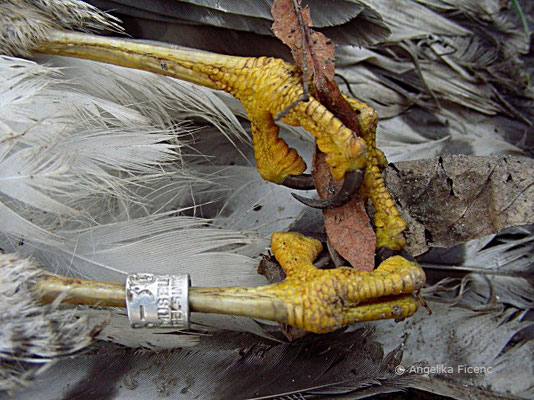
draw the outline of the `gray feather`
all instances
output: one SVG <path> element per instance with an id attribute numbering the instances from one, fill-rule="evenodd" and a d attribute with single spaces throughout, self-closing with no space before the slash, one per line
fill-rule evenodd
<path id="1" fill-rule="evenodd" d="M 128 269 L 178 270 L 184 266 L 195 275 L 193 284 L 258 284 L 265 281 L 255 273 L 258 255 L 267 248 L 267 232 L 293 224 L 300 214 L 293 204 L 280 216 L 275 213 L 288 191 L 258 182 L 242 109 L 232 99 L 208 90 L 145 73 L 52 57 L 38 59 L 63 70 L 18 59 L 2 59 L 0 138 L 1 247 L 40 259 L 41 265 L 75 274 L 120 280 Z M 369 5 L 382 13 L 393 33 L 387 43 L 357 51 L 351 47 L 338 47 L 338 69 L 358 97 L 376 107 L 381 118 L 377 140 L 392 161 L 425 158 L 451 153 L 478 154 L 509 154 L 532 151 L 532 91 L 525 76 L 531 69 L 522 62 L 529 40 L 517 31 L 514 16 L 495 13 L 495 2 L 439 0 L 403 1 L 368 1 Z M 407 385 L 453 397 L 510 396 L 533 398 L 532 355 L 533 344 L 528 314 L 532 308 L 531 266 L 532 234 L 527 230 L 471 243 L 455 269 L 443 258 L 447 275 L 462 274 L 454 284 L 441 283 L 427 291 L 434 314 L 428 317 L 422 310 L 411 320 L 399 323 L 375 322 L 377 339 L 392 351 L 407 332 L 404 367 L 420 361 L 493 367 L 493 374 L 422 377 L 402 376 L 403 380 L 377 379 L 385 370 L 367 338 L 360 338 L 366 354 L 356 353 L 354 363 L 370 387 L 346 396 L 354 398 Z M 262 384 L 260 378 L 239 373 L 257 370 L 272 378 L 288 370 L 262 353 L 266 342 L 239 333 L 225 348 L 217 326 L 269 336 L 272 332 L 257 321 L 207 316 L 195 320 L 193 335 L 131 332 L 122 313 L 116 311 L 98 338 L 134 347 L 174 350 L 156 354 L 100 344 L 95 354 L 62 361 L 35 386 L 17 396 L 48 398 L 85 396 L 93 387 L 101 397 L 138 395 L 142 398 L 171 394 L 213 393 L 218 388 L 230 394 Z M 254 33 L 254 20 L 270 18 L 266 3 L 231 1 L 227 9 L 217 9 L 217 1 L 188 5 L 209 8 L 210 24 L 144 15 L 143 36 L 168 41 L 187 40 L 190 45 L 232 53 L 263 55 L 283 54 L 285 50 L 275 39 Z M 326 33 L 346 41 L 365 30 L 375 41 L 385 30 L 367 7 L 354 18 L 361 4 L 345 2 L 345 6 L 323 12 Z M 10 2 L 5 4 L 28 4 L 35 15 L 50 9 L 55 16 L 47 19 L 55 27 L 83 29 L 77 22 L 53 22 L 71 15 L 64 2 Z M 289 361 L 286 347 L 279 360 L 306 371 L 317 365 L 310 378 L 333 360 L 321 359 L 302 366 L 299 356 Z M 305 375 L 285 374 L 274 388 L 279 395 L 294 383 L 309 388 Z M 8 380 L 11 385 L 30 382 L 38 371 L 19 369 Z M 231 13 L 248 32 L 225 28 L 219 19 Z M 178 350 L 173 347 L 194 345 L 206 333 L 214 336 L 195 350 Z M 21 170 L 26 172 L 15 186 L 4 183 Z M 78 317 L 102 317 L 103 313 L 78 310 Z M 282 134 L 299 144 L 295 130 L 282 129 Z M 238 352 L 259 342 L 261 352 Z M 78 153 L 73 162 L 71 150 L 86 147 L 92 151 Z M 16 364 L 2 364 L 0 370 L 10 372 Z M 237 171 L 245 171 L 243 183 L 234 178 Z M 191 238 L 200 243 L 199 251 L 191 250 Z M 198 373 L 199 379 L 189 379 L 188 370 Z M 89 29 L 116 29 L 96 24 Z M 244 194 L 242 200 L 233 194 L 237 188 Z M 217 169 L 231 165 L 227 174 Z M 176 260 L 176 249 L 185 259 Z"/>
<path id="2" fill-rule="evenodd" d="M 0 313 L 2 320 L 2 329 L 0 333 L 0 391 L 13 390 L 27 384 L 37 374 L 42 372 L 47 365 L 57 360 L 80 352 L 93 343 L 94 338 L 109 321 L 109 312 L 98 315 L 77 315 L 73 310 L 62 310 L 55 304 L 44 306 L 31 294 L 30 288 L 35 280 L 42 275 L 42 271 L 29 261 L 20 259 L 12 255 L 0 255 Z"/>
<path id="3" fill-rule="evenodd" d="M 215 28 L 225 28 L 220 32 L 230 41 L 229 31 L 224 30 L 232 30 L 231 36 L 243 46 L 248 47 L 245 40 L 237 35 L 246 32 L 267 36 L 273 36 L 271 29 L 273 18 L 270 11 L 272 1 L 259 2 L 223 1 L 157 1 L 141 3 L 127 0 L 93 0 L 89 3 L 109 11 L 125 19 L 130 35 L 157 40 L 164 40 L 155 32 L 160 31 L 160 35 L 166 32 L 176 31 L 176 27 L 183 27 L 187 25 L 202 25 Z M 334 0 L 327 2 L 304 2 L 303 5 L 311 4 L 311 15 L 313 26 L 339 44 L 369 45 L 383 39 L 389 34 L 389 30 L 378 13 L 364 3 L 352 0 Z M 226 52 L 231 48 L 229 43 L 225 48 L 215 48 L 216 41 L 211 40 L 211 50 Z M 179 42 L 191 39 L 174 36 L 174 42 L 191 46 L 190 42 Z M 136 24 L 128 25 L 133 16 Z M 241 54 L 247 54 L 245 49 Z M 200 29 L 197 34 L 202 34 Z"/>
<path id="4" fill-rule="evenodd" d="M 273 343 L 243 334 L 238 335 L 221 332 L 216 336 L 203 338 L 199 346 L 190 350 L 178 350 L 162 353 L 126 350 L 113 346 L 104 346 L 98 353 L 62 363 L 44 374 L 32 393 L 28 392 L 20 394 L 30 396 L 37 392 L 41 399 L 56 398 L 58 393 L 68 398 L 83 397 L 91 393 L 110 393 L 108 398 L 131 399 L 152 398 L 161 395 L 177 398 L 211 398 L 215 399 L 276 398 L 288 397 L 299 398 L 323 394 L 347 395 L 353 399 L 365 397 L 372 394 L 396 391 L 413 379 L 396 375 L 392 370 L 398 362 L 390 355 L 384 356 L 381 346 L 374 338 L 371 331 L 361 329 L 352 333 L 309 337 L 298 343 Z"/>

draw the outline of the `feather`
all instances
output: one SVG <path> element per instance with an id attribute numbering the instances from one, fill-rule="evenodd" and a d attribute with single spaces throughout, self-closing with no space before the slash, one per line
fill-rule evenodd
<path id="1" fill-rule="evenodd" d="M 0 6 L 3 18 L 2 27 L 6 27 L 0 39 L 0 45 L 3 54 L 11 55 L 22 54 L 29 57 L 34 44 L 40 42 L 50 29 L 59 28 L 80 30 L 88 32 L 107 30 L 117 33 L 122 31 L 117 19 L 108 14 L 102 12 L 96 8 L 83 2 L 74 0 L 67 0 L 60 2 L 53 0 L 5 0 Z M 40 22 L 35 29 L 28 29 L 27 18 Z"/>
<path id="2" fill-rule="evenodd" d="M 499 234 L 490 236 L 486 245 L 479 249 L 469 249 L 468 257 L 461 265 L 451 266 L 444 265 L 440 267 L 454 275 L 456 268 L 463 273 L 474 272 L 463 278 L 461 295 L 464 302 L 478 305 L 485 302 L 489 304 L 497 303 L 504 304 L 523 310 L 528 310 L 534 308 L 534 297 L 531 284 L 532 267 L 534 263 L 534 236 L 530 230 L 522 228 L 512 228 Z M 515 237 L 510 238 L 509 234 L 514 234 Z"/>
<path id="3" fill-rule="evenodd" d="M 0 204 L 0 248 L 36 259 L 43 268 L 102 279 L 122 280 L 126 270 L 192 272 L 194 285 L 260 284 L 265 281 L 255 273 L 259 254 L 267 249 L 266 235 L 273 230 L 287 228 L 308 213 L 287 200 L 288 190 L 260 182 L 253 170 L 254 162 L 242 107 L 227 95 L 151 74 L 82 61 L 39 56 L 35 59 L 47 66 L 15 58 L 0 58 Z M 532 352 L 531 323 L 525 315 L 532 310 L 532 290 L 528 276 L 532 262 L 532 234 L 527 230 L 481 239 L 468 245 L 463 263 L 441 262 L 448 276 L 471 273 L 461 280 L 427 289 L 433 316 L 420 311 L 413 320 L 397 323 L 377 321 L 372 339 L 366 334 L 350 337 L 362 347 L 348 358 L 334 337 L 331 349 L 319 338 L 318 348 L 326 352 L 302 352 L 309 342 L 275 344 L 257 338 L 271 338 L 272 329 L 255 320 L 208 315 L 194 316 L 192 332 L 131 331 L 121 311 L 62 310 L 61 322 L 71 317 L 108 322 L 100 333 L 93 353 L 59 361 L 47 371 L 1 360 L 0 373 L 8 372 L 9 385 L 35 384 L 16 394 L 20 398 L 84 397 L 93 388 L 101 397 L 144 398 L 163 394 L 184 396 L 220 392 L 231 398 L 255 387 L 267 395 L 306 396 L 312 384 L 350 372 L 370 385 L 363 389 L 358 382 L 335 390 L 358 390 L 345 396 L 353 398 L 410 386 L 453 397 L 492 395 L 509 396 L 532 398 Z M 389 41 L 360 52 L 349 46 L 338 47 L 338 70 L 362 99 L 379 109 L 378 142 L 392 160 L 424 158 L 450 153 L 505 154 L 532 151 L 532 94 L 526 81 L 522 56 L 528 42 L 516 30 L 514 21 L 494 13 L 494 2 L 440 0 L 367 2 L 381 12 L 393 33 Z M 265 36 L 225 28 L 170 22 L 159 13 L 157 22 L 142 26 L 158 40 L 181 40 L 249 54 L 271 55 L 280 49 Z M 420 361 L 492 367 L 493 374 L 419 377 L 405 375 L 396 378 L 382 366 L 388 358 L 378 354 L 376 339 L 393 352 L 406 332 L 404 367 Z M 29 1 L 8 3 L 31 5 L 34 15 L 55 14 L 46 21 L 67 28 L 84 29 L 76 13 L 81 12 L 90 30 L 117 30 L 113 20 L 94 22 L 107 16 L 77 2 Z M 323 12 L 326 32 L 341 16 L 340 35 L 360 35 L 356 25 L 363 19 L 354 17 L 361 4 L 345 2 L 347 7 Z M 238 8 L 239 22 L 251 29 L 265 5 L 260 2 L 224 2 Z M 283 126 L 282 133 L 292 145 L 311 153 L 310 141 L 303 141 L 301 132 Z M 223 2 L 201 1 L 186 3 L 214 10 Z M 374 41 L 384 32 L 380 19 L 369 32 Z M 213 25 L 224 10 L 205 11 Z M 373 11 L 365 17 L 366 8 L 359 15 L 373 24 Z M 223 328 L 255 334 L 220 333 Z M 134 348 L 167 349 L 159 354 Z M 70 6 L 80 7 L 70 21 Z M 254 13 L 254 20 L 246 18 L 247 9 Z M 428 277 L 438 274 L 427 265 Z"/>
<path id="4" fill-rule="evenodd" d="M 427 379 L 418 380 L 413 387 L 431 391 L 445 396 L 464 399 L 467 392 L 478 398 L 487 395 L 485 388 L 491 387 L 491 393 L 496 396 L 529 398 L 534 388 L 530 372 L 532 368 L 532 358 L 524 355 L 531 354 L 533 343 L 532 339 L 514 343 L 512 339 L 519 332 L 532 326 L 532 321 L 522 321 L 522 315 L 515 309 L 487 311 L 483 312 L 470 310 L 430 301 L 429 305 L 433 312 L 433 316 L 425 315 L 415 319 L 408 325 L 387 323 L 378 327 L 380 340 L 385 343 L 407 334 L 403 364 L 408 365 L 416 360 L 424 361 L 436 371 L 437 366 L 442 365 L 452 368 L 451 373 L 434 373 Z M 473 367 L 483 367 L 478 374 L 469 374 L 462 369 L 461 365 Z M 504 367 L 502 362 L 515 356 L 520 358 L 507 365 L 508 370 L 500 375 Z"/>
<path id="5" fill-rule="evenodd" d="M 299 343 L 291 344 L 287 343 L 277 344 L 242 334 L 238 335 L 222 332 L 215 336 L 204 337 L 199 346 L 190 350 L 174 350 L 170 352 L 154 353 L 127 350 L 113 346 L 104 346 L 103 351 L 78 358 L 76 364 L 68 360 L 43 374 L 39 382 L 33 389 L 41 399 L 55 398 L 59 392 L 67 398 L 84 397 L 90 393 L 109 394 L 107 398 L 150 398 L 160 395 L 184 398 L 242 399 L 247 398 L 301 398 L 321 394 L 345 394 L 354 399 L 397 390 L 412 379 L 396 375 L 392 370 L 396 364 L 392 354 L 384 356 L 380 344 L 375 341 L 371 332 L 364 328 L 352 333 L 309 337 Z M 31 396 L 31 391 L 21 394 Z"/>
<path id="6" fill-rule="evenodd" d="M 160 81 L 143 72 L 125 74 L 121 69 L 79 61 L 56 64 L 62 68 L 43 67 L 28 61 L 3 57 L 0 66 L 6 79 L 2 83 L 2 115 L 4 140 L 0 143 L 0 182 L 3 250 L 33 257 L 42 265 L 55 271 L 107 280 L 122 280 L 128 271 L 190 272 L 196 285 L 212 286 L 226 284 L 258 285 L 266 281 L 255 273 L 255 261 L 251 256 L 267 244 L 256 234 L 209 228 L 215 221 L 186 216 L 195 206 L 180 206 L 192 200 L 191 189 L 216 191 L 208 177 L 180 163 L 186 141 L 181 138 L 192 133 L 180 122 L 200 117 L 220 129 L 237 144 L 247 139 L 241 125 L 220 99 L 207 90 L 167 79 Z M 120 337 L 115 332 L 129 329 L 119 317 L 113 317 L 109 337 Z M 98 77 L 102 85 L 96 88 L 83 83 L 81 75 Z M 254 322 L 236 323 L 236 328 L 262 332 Z M 138 340 L 121 338 L 117 341 L 126 344 L 143 344 Z M 174 109 L 171 104 L 181 92 L 180 106 Z M 12 95 L 14 86 L 21 87 L 20 97 Z M 170 346 L 160 341 L 144 338 L 155 345 Z M 197 246 L 190 247 L 191 240 L 197 240 Z M 208 321 L 216 325 L 217 318 Z"/>
<path id="7" fill-rule="evenodd" d="M 107 322 L 109 318 L 109 312 L 96 316 L 83 315 L 79 316 L 71 310 L 61 310 L 54 304 L 43 306 L 36 298 L 32 297 L 27 289 L 28 284 L 43 273 L 28 261 L 7 255 L 0 255 L 0 314 L 2 318 L 2 329 L 0 333 L 0 391 L 12 390 L 26 384 L 37 374 L 42 372 L 51 363 L 58 359 L 78 353 L 92 343 L 95 337 Z"/>
<path id="8" fill-rule="evenodd" d="M 126 109 L 137 112 L 150 121 L 153 126 L 164 127 L 174 126 L 178 121 L 189 121 L 202 122 L 213 126 L 231 142 L 242 142 L 250 143 L 250 137 L 220 95 L 209 89 L 186 82 L 173 79 L 164 79 L 151 73 L 140 71 L 133 72 L 129 69 L 82 60 L 41 55 L 37 58 L 39 62 L 53 64 L 58 67 L 62 67 L 63 77 L 83 93 L 92 95 L 99 99 L 116 105 L 121 104 Z M 90 84 L 97 79 L 101 81 L 100 85 Z"/>
<path id="9" fill-rule="evenodd" d="M 201 25 L 240 32 L 248 32 L 263 36 L 272 36 L 271 27 L 273 20 L 270 10 L 273 1 L 255 2 L 246 5 L 242 2 L 229 0 L 221 1 L 198 1 L 190 0 L 166 2 L 161 0 L 143 4 L 127 0 L 93 0 L 88 3 L 117 14 L 128 23 L 128 17 L 135 17 L 136 23 L 129 33 L 139 37 L 141 33 L 147 39 L 162 40 L 161 36 L 153 36 L 150 32 L 154 27 L 163 26 L 170 32 L 183 25 Z M 379 14 L 366 4 L 360 1 L 332 0 L 328 3 L 314 2 L 310 10 L 314 28 L 318 28 L 334 41 L 345 44 L 369 45 L 386 37 L 389 31 Z M 247 44 L 236 35 L 233 35 L 234 41 L 238 40 L 242 46 Z M 175 37 L 178 44 L 191 45 L 180 41 L 188 39 Z M 228 33 L 220 29 L 220 33 L 228 37 Z M 218 51 L 226 52 L 219 47 Z M 211 51 L 215 50 L 212 43 Z"/>
<path id="10" fill-rule="evenodd" d="M 123 106 L 93 97 L 80 95 L 75 88 L 59 90 L 63 82 L 53 75 L 54 69 L 46 71 L 36 64 L 8 58 L 1 58 L 0 65 L 6 79 L 2 81 L 2 108 L 0 112 L 3 122 L 1 150 L 0 189 L 4 194 L 39 209 L 61 215 L 79 216 L 80 212 L 74 210 L 82 200 L 102 192 L 128 198 L 126 183 L 130 178 L 116 177 L 108 168 L 114 166 L 126 173 L 154 172 L 158 170 L 153 162 L 164 163 L 173 159 L 173 146 L 165 142 L 177 136 L 173 131 L 155 130 L 143 116 Z M 15 97 L 10 94 L 17 85 L 24 85 L 23 96 Z M 130 146 L 144 150 L 133 153 Z M 143 128 L 150 131 L 152 136 L 141 132 Z M 49 104 L 45 109 L 39 104 Z"/>
<path id="11" fill-rule="evenodd" d="M 391 36 L 387 39 L 393 42 L 400 42 L 404 40 L 411 39 L 422 38 L 429 34 L 457 36 L 455 35 L 467 35 L 468 31 L 453 20 L 437 13 L 413 0 L 409 1 L 387 0 L 368 0 L 368 2 L 380 15 L 384 16 L 385 21 L 392 31 Z M 393 9 L 400 12 L 392 12 Z"/>
<path id="12" fill-rule="evenodd" d="M 425 296 L 433 313 L 429 315 L 419 312 L 409 324 L 386 323 L 377 325 L 378 336 L 383 343 L 391 343 L 394 337 L 406 336 L 404 359 L 407 364 L 426 360 L 429 366 L 445 365 L 452 368 L 451 373 L 431 374 L 430 380 L 419 380 L 412 386 L 456 398 L 465 398 L 465 392 L 477 397 L 487 395 L 486 388 L 491 387 L 491 394 L 498 396 L 528 398 L 534 393 L 534 384 L 530 372 L 534 366 L 532 358 L 524 355 L 531 354 L 534 344 L 534 340 L 529 334 L 522 337 L 518 334 L 532 329 L 533 321 L 525 315 L 533 308 L 533 294 L 530 279 L 532 272 L 532 242 L 534 237 L 530 231 L 523 228 L 514 228 L 505 232 L 472 242 L 467 250 L 468 256 L 463 264 L 454 266 L 440 265 L 438 269 L 447 271 L 445 276 L 456 276 L 460 270 L 464 276 L 460 281 L 449 278 L 425 289 Z M 469 375 L 462 366 L 485 367 L 481 372 Z M 426 269 L 430 281 L 437 271 L 435 264 Z M 516 361 L 511 361 L 514 357 L 518 357 Z"/>

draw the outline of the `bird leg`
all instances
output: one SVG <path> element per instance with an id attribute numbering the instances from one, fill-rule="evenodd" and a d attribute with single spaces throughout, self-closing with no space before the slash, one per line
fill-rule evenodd
<path id="1" fill-rule="evenodd" d="M 225 288 L 190 288 L 190 310 L 214 313 L 226 313 L 271 320 L 295 326 L 312 332 L 321 333 L 330 332 L 359 321 L 367 321 L 392 318 L 401 319 L 411 316 L 417 311 L 417 301 L 412 294 L 424 286 L 425 276 L 421 267 L 399 256 L 394 256 L 384 261 L 372 272 L 358 271 L 350 267 L 344 267 L 332 269 L 317 269 L 312 263 L 323 248 L 319 241 L 294 233 L 277 232 L 273 234 L 271 248 L 275 257 L 286 273 L 286 279 L 280 283 L 252 288 L 229 287 Z"/>
<path id="2" fill-rule="evenodd" d="M 374 109 L 359 101 L 344 95 L 345 99 L 355 111 L 358 116 L 360 129 L 364 140 L 367 146 L 366 160 L 363 183 L 361 191 L 364 199 L 370 198 L 375 209 L 374 219 L 377 239 L 377 249 L 384 248 L 395 250 L 401 250 L 405 245 L 405 238 L 403 233 L 407 227 L 396 207 L 390 194 L 387 190 L 380 170 L 387 165 L 387 160 L 384 154 L 376 146 L 376 130 L 378 118 Z M 358 171 L 352 171 L 345 175 L 342 190 L 327 199 L 319 200 L 308 199 L 298 195 L 292 194 L 297 200 L 310 207 L 323 209 L 328 208 L 334 208 L 344 204 L 360 186 L 361 182 L 358 178 Z"/>
<path id="3" fill-rule="evenodd" d="M 399 256 L 389 257 L 372 272 L 360 271 L 347 267 L 325 270 L 316 268 L 312 263 L 323 248 L 320 242 L 296 233 L 278 232 L 273 234 L 271 248 L 276 258 L 286 273 L 286 279 L 280 283 L 257 287 L 189 287 L 189 309 L 194 312 L 213 313 L 244 316 L 280 322 L 317 333 L 330 332 L 357 322 L 393 318 L 398 320 L 411 316 L 417 311 L 418 303 L 414 295 L 425 283 L 425 274 L 420 266 Z M 105 306 L 125 306 L 125 294 L 124 285 L 117 283 L 91 281 L 53 276 L 47 276 L 36 284 L 36 290 L 44 301 L 54 301 L 59 295 L 62 302 L 73 304 L 85 304 Z"/>
<path id="4" fill-rule="evenodd" d="M 378 247 L 385 247 L 397 250 L 404 246 L 405 242 L 402 232 L 407 228 L 385 187 L 379 168 L 387 163 L 383 153 L 376 149 L 375 136 L 377 118 L 373 109 L 347 96 L 346 100 L 357 111 L 363 138 L 358 137 L 312 96 L 308 96 L 308 100 L 303 100 L 302 75 L 296 66 L 275 58 L 235 57 L 169 46 L 140 43 L 132 40 L 118 39 L 51 29 L 33 49 L 38 52 L 83 58 L 149 71 L 181 79 L 230 93 L 241 101 L 251 122 L 254 147 L 258 170 L 263 179 L 279 184 L 290 182 L 292 177 L 300 175 L 305 171 L 306 165 L 302 158 L 278 136 L 279 130 L 273 119 L 283 113 L 282 121 L 291 125 L 303 127 L 315 137 L 320 151 L 326 154 L 326 161 L 334 178 L 342 179 L 348 171 L 365 168 L 363 191 L 365 197 L 370 197 L 376 210 L 375 220 Z"/>
<path id="5" fill-rule="evenodd" d="M 380 171 L 388 164 L 386 157 L 376 146 L 376 130 L 378 118 L 375 110 L 364 103 L 344 95 L 347 101 L 355 111 L 357 113 L 362 134 L 368 149 L 367 154 L 367 161 L 364 173 L 364 179 L 362 187 L 362 193 L 365 199 L 370 197 L 375 211 L 374 220 L 376 229 L 377 245 L 377 249 L 386 248 L 393 250 L 400 250 L 405 246 L 406 241 L 403 233 L 407 227 L 386 187 Z"/>
<path id="6" fill-rule="evenodd" d="M 385 186 L 379 170 L 387 161 L 375 145 L 376 115 L 372 109 L 354 99 L 346 98 L 358 114 L 363 138 L 358 137 L 312 96 L 303 101 L 302 76 L 297 67 L 276 58 L 235 57 L 167 46 L 159 46 L 128 40 L 103 37 L 81 33 L 50 30 L 34 48 L 38 52 L 83 58 L 167 75 L 230 93 L 241 101 L 251 122 L 254 147 L 258 170 L 263 179 L 281 184 L 289 177 L 303 174 L 306 168 L 303 159 L 278 136 L 279 130 L 273 118 L 282 115 L 281 120 L 288 124 L 302 127 L 313 135 L 320 150 L 326 154 L 326 162 L 334 179 L 343 179 L 347 172 L 365 168 L 362 191 L 365 197 L 370 198 L 376 211 L 377 246 L 399 251 L 406 243 L 402 232 L 407 228 Z M 289 277 L 283 283 L 257 288 L 240 288 L 192 289 L 192 309 L 207 312 L 222 312 L 275 320 L 316 332 L 330 331 L 355 321 L 395 317 L 402 318 L 411 315 L 416 309 L 416 303 L 411 293 L 424 283 L 424 274 L 419 266 L 399 256 L 388 258 L 374 272 L 361 272 L 346 267 L 330 270 L 318 270 L 311 264 L 320 248 L 320 243 L 292 234 L 274 234 L 272 250 Z M 206 301 L 218 298 L 222 301 Z"/>
<path id="7" fill-rule="evenodd" d="M 334 178 L 340 179 L 349 171 L 364 167 L 366 162 L 366 146 L 363 139 L 357 137 L 311 95 L 307 101 L 302 101 L 302 76 L 297 67 L 280 59 L 268 57 L 236 57 L 168 46 L 140 43 L 132 40 L 116 39 L 80 33 L 53 30 L 33 49 L 37 52 L 82 58 L 145 70 L 173 77 L 230 93 L 241 101 L 251 122 L 255 154 L 259 174 L 266 180 L 280 184 L 289 176 L 302 174 L 307 167 L 300 156 L 278 136 L 279 129 L 273 119 L 283 111 L 287 111 L 281 120 L 291 125 L 303 127 L 316 138 L 319 149 L 327 155 L 327 162 Z"/>

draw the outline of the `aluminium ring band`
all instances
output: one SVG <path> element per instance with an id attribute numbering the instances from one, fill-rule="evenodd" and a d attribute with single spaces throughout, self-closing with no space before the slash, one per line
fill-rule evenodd
<path id="1" fill-rule="evenodd" d="M 126 301 L 128 316 L 131 327 L 136 328 L 169 328 L 188 329 L 190 324 L 189 296 L 190 278 L 189 274 L 175 275 L 159 275 L 148 273 L 129 273 L 126 282 Z"/>

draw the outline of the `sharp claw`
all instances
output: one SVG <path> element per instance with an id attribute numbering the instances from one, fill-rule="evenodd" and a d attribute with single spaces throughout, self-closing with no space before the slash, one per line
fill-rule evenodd
<path id="1" fill-rule="evenodd" d="M 388 248 L 384 247 L 377 249 L 375 256 L 375 266 L 377 266 L 387 259 L 395 255 L 396 255 L 397 252 Z"/>
<path id="2" fill-rule="evenodd" d="M 345 263 L 341 256 L 339 254 L 335 249 L 331 243 L 327 238 L 327 242 L 326 242 L 329 255 L 336 268 L 339 267 L 343 266 Z"/>
<path id="3" fill-rule="evenodd" d="M 299 190 L 311 190 L 315 189 L 315 185 L 312 176 L 309 174 L 302 174 L 300 175 L 291 175 L 285 178 L 281 184 L 289 188 Z"/>
<path id="4" fill-rule="evenodd" d="M 322 209 L 339 207 L 347 203 L 355 192 L 359 189 L 363 181 L 363 170 L 355 170 L 347 173 L 341 189 L 332 196 L 326 199 L 309 199 L 299 195 L 292 193 L 292 195 L 295 199 L 308 206 L 314 208 Z"/>
<path id="5" fill-rule="evenodd" d="M 417 263 L 416 259 L 404 249 L 397 250 L 393 250 L 385 247 L 381 247 L 383 248 L 378 249 L 375 256 L 375 265 L 377 266 L 387 259 L 395 255 L 399 255 L 411 262 Z"/>

